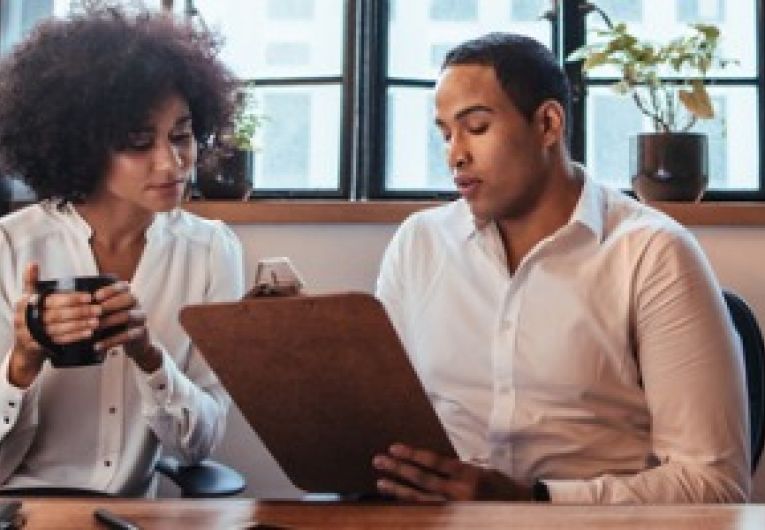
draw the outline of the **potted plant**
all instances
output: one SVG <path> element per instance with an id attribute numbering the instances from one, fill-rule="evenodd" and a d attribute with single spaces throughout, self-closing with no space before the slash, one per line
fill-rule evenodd
<path id="1" fill-rule="evenodd" d="M 641 113 L 650 118 L 654 132 L 641 134 L 631 140 L 630 167 L 633 190 L 643 200 L 698 201 L 703 193 L 708 182 L 707 137 L 702 134 L 689 132 L 697 120 L 714 118 L 714 109 L 705 86 L 706 75 L 713 68 L 723 68 L 735 61 L 720 57 L 718 53 L 719 29 L 713 25 L 691 24 L 692 33 L 678 37 L 662 45 L 636 38 L 624 23 L 613 24 L 604 16 L 608 29 L 594 31 L 599 40 L 576 50 L 568 57 L 569 61 L 584 60 L 582 67 L 584 73 L 607 65 L 618 69 L 621 79 L 611 87 L 618 93 L 630 97 Z"/>
<path id="2" fill-rule="evenodd" d="M 195 188 L 204 199 L 248 199 L 252 189 L 253 160 L 256 149 L 254 135 L 264 119 L 254 111 L 255 107 L 251 91 L 252 82 L 243 82 L 241 90 L 237 93 L 236 110 L 230 127 L 222 131 L 213 138 L 209 145 L 201 146 L 199 161 L 196 170 Z"/>

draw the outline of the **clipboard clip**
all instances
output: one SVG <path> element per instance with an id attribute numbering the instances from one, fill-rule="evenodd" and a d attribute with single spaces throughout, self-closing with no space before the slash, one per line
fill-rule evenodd
<path id="1" fill-rule="evenodd" d="M 304 283 L 302 279 L 288 257 L 262 258 L 257 265 L 254 287 L 245 295 L 245 298 L 260 297 L 268 297 L 295 296 L 301 294 Z"/>

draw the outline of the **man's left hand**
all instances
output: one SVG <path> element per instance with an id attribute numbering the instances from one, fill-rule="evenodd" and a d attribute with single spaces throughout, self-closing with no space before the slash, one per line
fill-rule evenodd
<path id="1" fill-rule="evenodd" d="M 445 457 L 424 449 L 417 449 L 401 444 L 395 444 L 390 447 L 388 454 L 374 456 L 373 465 L 377 470 L 384 472 L 387 476 L 378 480 L 377 484 L 379 492 L 407 501 L 433 502 L 453 500 L 489 500 L 528 501 L 532 500 L 531 487 L 520 484 L 498 471 L 462 462 L 457 459 Z"/>

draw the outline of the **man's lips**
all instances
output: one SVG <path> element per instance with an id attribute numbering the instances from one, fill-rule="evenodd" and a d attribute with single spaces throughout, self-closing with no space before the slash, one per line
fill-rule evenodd
<path id="1" fill-rule="evenodd" d="M 468 198 L 476 193 L 479 187 L 482 182 L 479 178 L 467 175 L 458 175 L 453 179 L 460 194 L 466 198 Z"/>

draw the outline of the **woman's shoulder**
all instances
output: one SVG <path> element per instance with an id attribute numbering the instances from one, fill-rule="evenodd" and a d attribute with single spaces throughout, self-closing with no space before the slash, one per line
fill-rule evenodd
<path id="1" fill-rule="evenodd" d="M 224 241 L 239 242 L 234 233 L 226 224 L 219 220 L 213 220 L 204 218 L 179 208 L 167 213 L 162 214 L 163 218 L 161 223 L 165 231 L 171 234 L 175 237 L 188 240 L 190 242 L 206 246 Z"/>
<path id="2" fill-rule="evenodd" d="M 56 206 L 45 203 L 36 203 L 16 210 L 0 217 L 0 229 L 6 236 L 9 240 L 23 240 L 34 239 L 45 236 L 46 234 L 60 230 L 60 224 L 56 222 L 55 216 L 56 212 L 51 210 Z"/>

